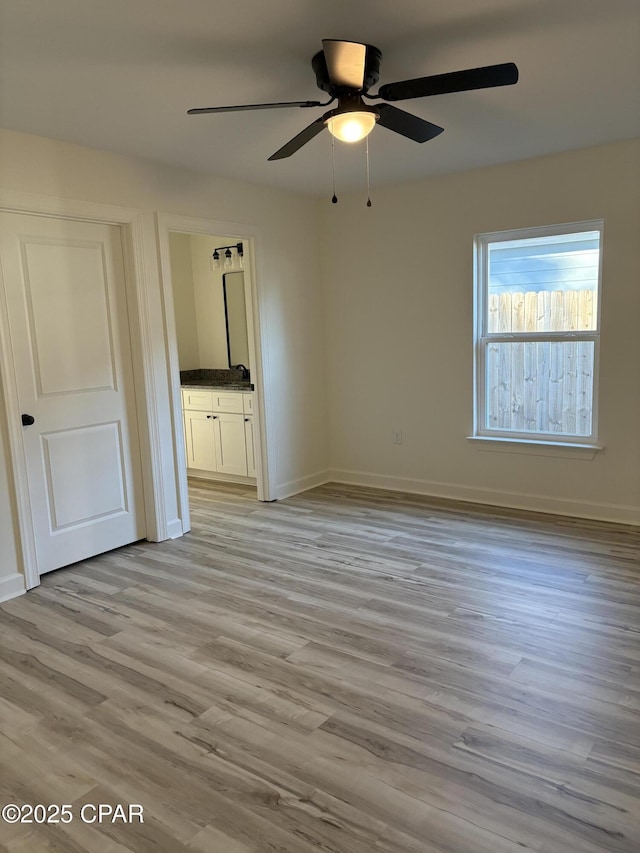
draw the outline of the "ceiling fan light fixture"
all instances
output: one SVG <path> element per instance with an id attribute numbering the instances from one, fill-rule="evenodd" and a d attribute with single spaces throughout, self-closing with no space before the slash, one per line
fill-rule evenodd
<path id="1" fill-rule="evenodd" d="M 354 111 L 338 112 L 326 119 L 326 125 L 331 134 L 338 140 L 346 142 L 356 142 L 365 138 L 373 129 L 378 119 L 378 115 L 376 111 L 372 110 L 363 110 L 361 111 Z"/>

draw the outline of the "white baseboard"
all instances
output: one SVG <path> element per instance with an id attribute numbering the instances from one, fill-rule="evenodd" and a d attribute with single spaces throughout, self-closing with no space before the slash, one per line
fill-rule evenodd
<path id="1" fill-rule="evenodd" d="M 277 499 L 280 500 L 308 490 L 324 484 L 330 481 L 329 471 L 323 470 L 307 476 L 281 484 L 277 487 Z"/>
<path id="2" fill-rule="evenodd" d="M 518 509 L 640 526 L 640 507 L 599 503 L 493 489 L 376 474 L 358 471 L 333 469 L 327 472 L 327 481 L 423 495 L 433 497 Z"/>
<path id="3" fill-rule="evenodd" d="M 184 532 L 182 523 L 181 519 L 177 518 L 172 520 L 167 523 L 167 528 L 168 538 L 173 539 L 178 538 L 182 536 Z"/>
<path id="4" fill-rule="evenodd" d="M 187 473 L 188 477 L 192 477 L 198 479 L 202 479 L 214 481 L 233 483 L 244 485 L 253 486 L 257 485 L 257 479 L 253 477 L 220 473 L 203 470 L 202 469 L 188 468 Z"/>
<path id="5" fill-rule="evenodd" d="M 22 574 L 16 573 L 4 578 L 0 578 L 0 602 L 6 601 L 23 594 L 26 592 L 25 582 Z"/>

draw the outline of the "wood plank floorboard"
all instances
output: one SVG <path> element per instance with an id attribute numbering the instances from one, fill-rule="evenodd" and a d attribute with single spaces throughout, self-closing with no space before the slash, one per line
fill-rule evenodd
<path id="1" fill-rule="evenodd" d="M 194 480 L 190 484 L 193 531 L 176 541 L 135 544 L 44 576 L 41 587 L 0 607 L 0 803 L 70 803 L 75 819 L 67 825 L 0 825 L 0 853 L 565 853 L 637 853 L 640 849 L 640 531 L 629 527 L 456 503 L 331 484 L 277 503 L 260 504 L 248 487 Z M 81 823 L 80 808 L 89 803 L 142 804 L 145 823 Z"/>

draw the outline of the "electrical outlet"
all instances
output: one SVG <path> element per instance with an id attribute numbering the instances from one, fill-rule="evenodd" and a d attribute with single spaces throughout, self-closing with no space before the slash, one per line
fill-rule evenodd
<path id="1" fill-rule="evenodd" d="M 398 430 L 397 431 L 393 431 L 392 436 L 392 438 L 393 444 L 400 445 L 402 444 L 402 432 Z"/>

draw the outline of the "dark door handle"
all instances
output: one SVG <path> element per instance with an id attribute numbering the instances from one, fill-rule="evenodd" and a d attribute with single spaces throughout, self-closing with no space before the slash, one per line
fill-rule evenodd
<path id="1" fill-rule="evenodd" d="M 22 414 L 21 418 L 23 427 L 24 426 L 29 426 L 34 424 L 36 419 L 32 416 L 28 414 Z"/>

